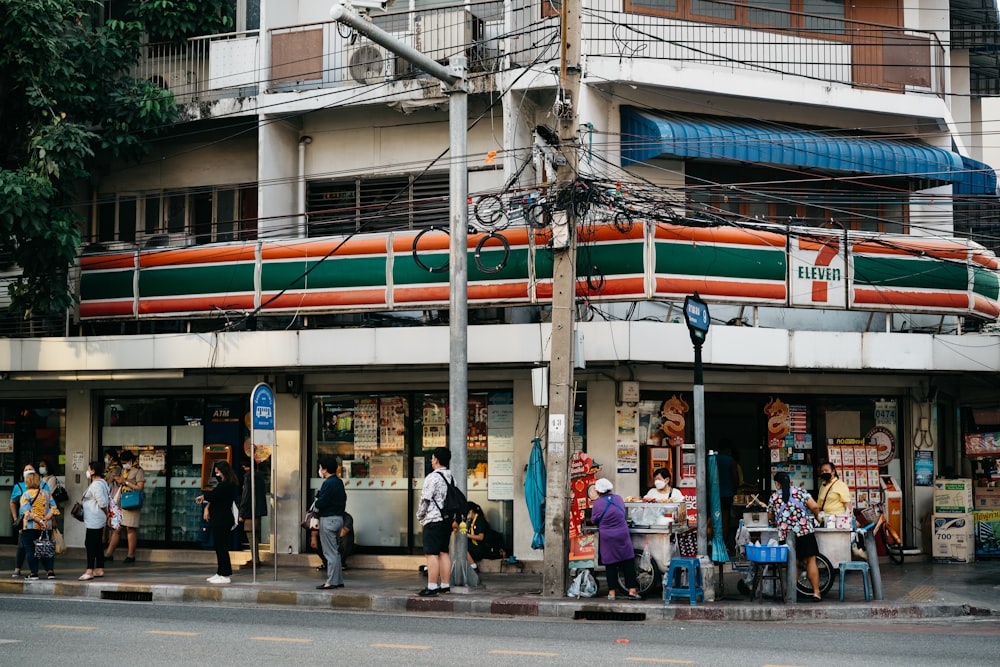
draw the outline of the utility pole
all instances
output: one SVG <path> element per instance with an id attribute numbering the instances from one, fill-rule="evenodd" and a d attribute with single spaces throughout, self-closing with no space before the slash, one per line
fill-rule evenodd
<path id="1" fill-rule="evenodd" d="M 451 466 L 455 484 L 463 493 L 467 493 L 468 327 L 467 291 L 468 233 L 468 152 L 467 148 L 468 120 L 468 89 L 466 79 L 467 60 L 464 55 L 452 56 L 447 68 L 399 40 L 358 15 L 349 4 L 338 3 L 332 6 L 330 14 L 333 19 L 348 26 L 398 55 L 442 82 L 449 97 L 449 144 L 450 148 L 449 195 L 449 283 L 450 293 L 449 316 L 449 448 L 452 454 Z M 451 575 L 451 585 L 475 587 L 479 585 L 478 574 L 467 563 L 467 537 L 460 535 L 456 538 Z"/>
<path id="2" fill-rule="evenodd" d="M 565 211 L 554 213 L 552 226 L 553 280 L 549 404 L 549 421 L 546 468 L 547 478 L 545 513 L 545 548 L 543 558 L 543 596 L 561 596 L 565 594 L 568 568 L 567 523 L 569 512 L 569 453 L 572 449 L 572 431 L 574 419 L 574 367 L 572 355 L 575 341 L 576 241 L 576 216 L 571 197 L 562 197 L 562 201 L 568 202 Z M 557 161 L 555 185 L 556 196 L 567 188 L 572 188 L 577 177 L 578 159 L 578 106 L 581 65 L 580 47 L 582 31 L 579 0 L 563 0 L 560 8 L 561 30 L 561 53 L 559 87 L 552 112 L 559 122 L 559 153 L 563 159 Z"/>

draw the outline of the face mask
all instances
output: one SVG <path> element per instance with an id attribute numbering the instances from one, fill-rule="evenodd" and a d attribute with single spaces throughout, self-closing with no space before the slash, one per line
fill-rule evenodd
<path id="1" fill-rule="evenodd" d="M 90 470 L 88 470 L 87 469 L 86 474 L 87 479 L 90 479 L 92 476 L 92 474 Z"/>
<path id="2" fill-rule="evenodd" d="M 106 466 L 110 464 L 110 462 L 111 462 L 109 457 L 105 457 L 104 460 L 104 462 Z"/>
<path id="3" fill-rule="evenodd" d="M 658 479 L 654 481 L 654 485 L 656 489 L 661 490 L 665 488 L 666 486 L 666 481 L 661 479 Z"/>
<path id="4" fill-rule="evenodd" d="M 122 465 L 123 469 L 124 470 L 128 471 L 131 467 L 131 465 L 130 463 L 126 463 Z"/>
<path id="5" fill-rule="evenodd" d="M 39 470 L 39 474 L 41 475 L 45 475 L 47 474 L 47 470 L 45 467 L 41 467 Z"/>
<path id="6" fill-rule="evenodd" d="M 825 482 L 829 482 L 832 478 L 834 476 L 830 473 L 822 473 L 820 476 L 821 480 Z"/>

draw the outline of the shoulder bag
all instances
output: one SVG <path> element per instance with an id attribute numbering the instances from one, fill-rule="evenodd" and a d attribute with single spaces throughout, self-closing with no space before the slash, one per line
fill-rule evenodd
<path id="1" fill-rule="evenodd" d="M 318 530 L 320 521 L 318 512 L 315 508 L 315 499 L 307 511 L 301 524 L 301 527 L 307 530 Z"/>
<path id="2" fill-rule="evenodd" d="M 55 554 L 55 545 L 50 536 L 50 531 L 46 529 L 41 534 L 34 542 L 34 552 L 35 558 L 40 559 L 52 558 Z"/>
<path id="3" fill-rule="evenodd" d="M 144 502 L 145 494 L 144 490 L 126 490 L 121 493 L 119 504 L 119 507 L 124 510 L 137 510 L 142 508 Z"/>

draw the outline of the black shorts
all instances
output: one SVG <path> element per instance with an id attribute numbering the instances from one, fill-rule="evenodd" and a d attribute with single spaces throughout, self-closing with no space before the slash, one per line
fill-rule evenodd
<path id="1" fill-rule="evenodd" d="M 449 552 L 451 536 L 453 531 L 451 522 L 441 521 L 428 524 L 423 527 L 423 553 L 426 555 L 437 555 Z"/>
<path id="2" fill-rule="evenodd" d="M 818 555 L 819 551 L 815 533 L 811 533 L 803 536 L 796 536 L 795 543 L 797 559 L 803 559 Z"/>

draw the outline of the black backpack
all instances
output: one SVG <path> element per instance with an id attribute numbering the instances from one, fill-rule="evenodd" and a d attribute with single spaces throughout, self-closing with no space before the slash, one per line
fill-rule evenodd
<path id="1" fill-rule="evenodd" d="M 443 505 L 438 507 L 444 521 L 457 523 L 465 520 L 467 512 L 467 500 L 465 494 L 450 480 L 440 471 L 435 471 L 446 481 L 447 487 L 446 494 Z"/>

